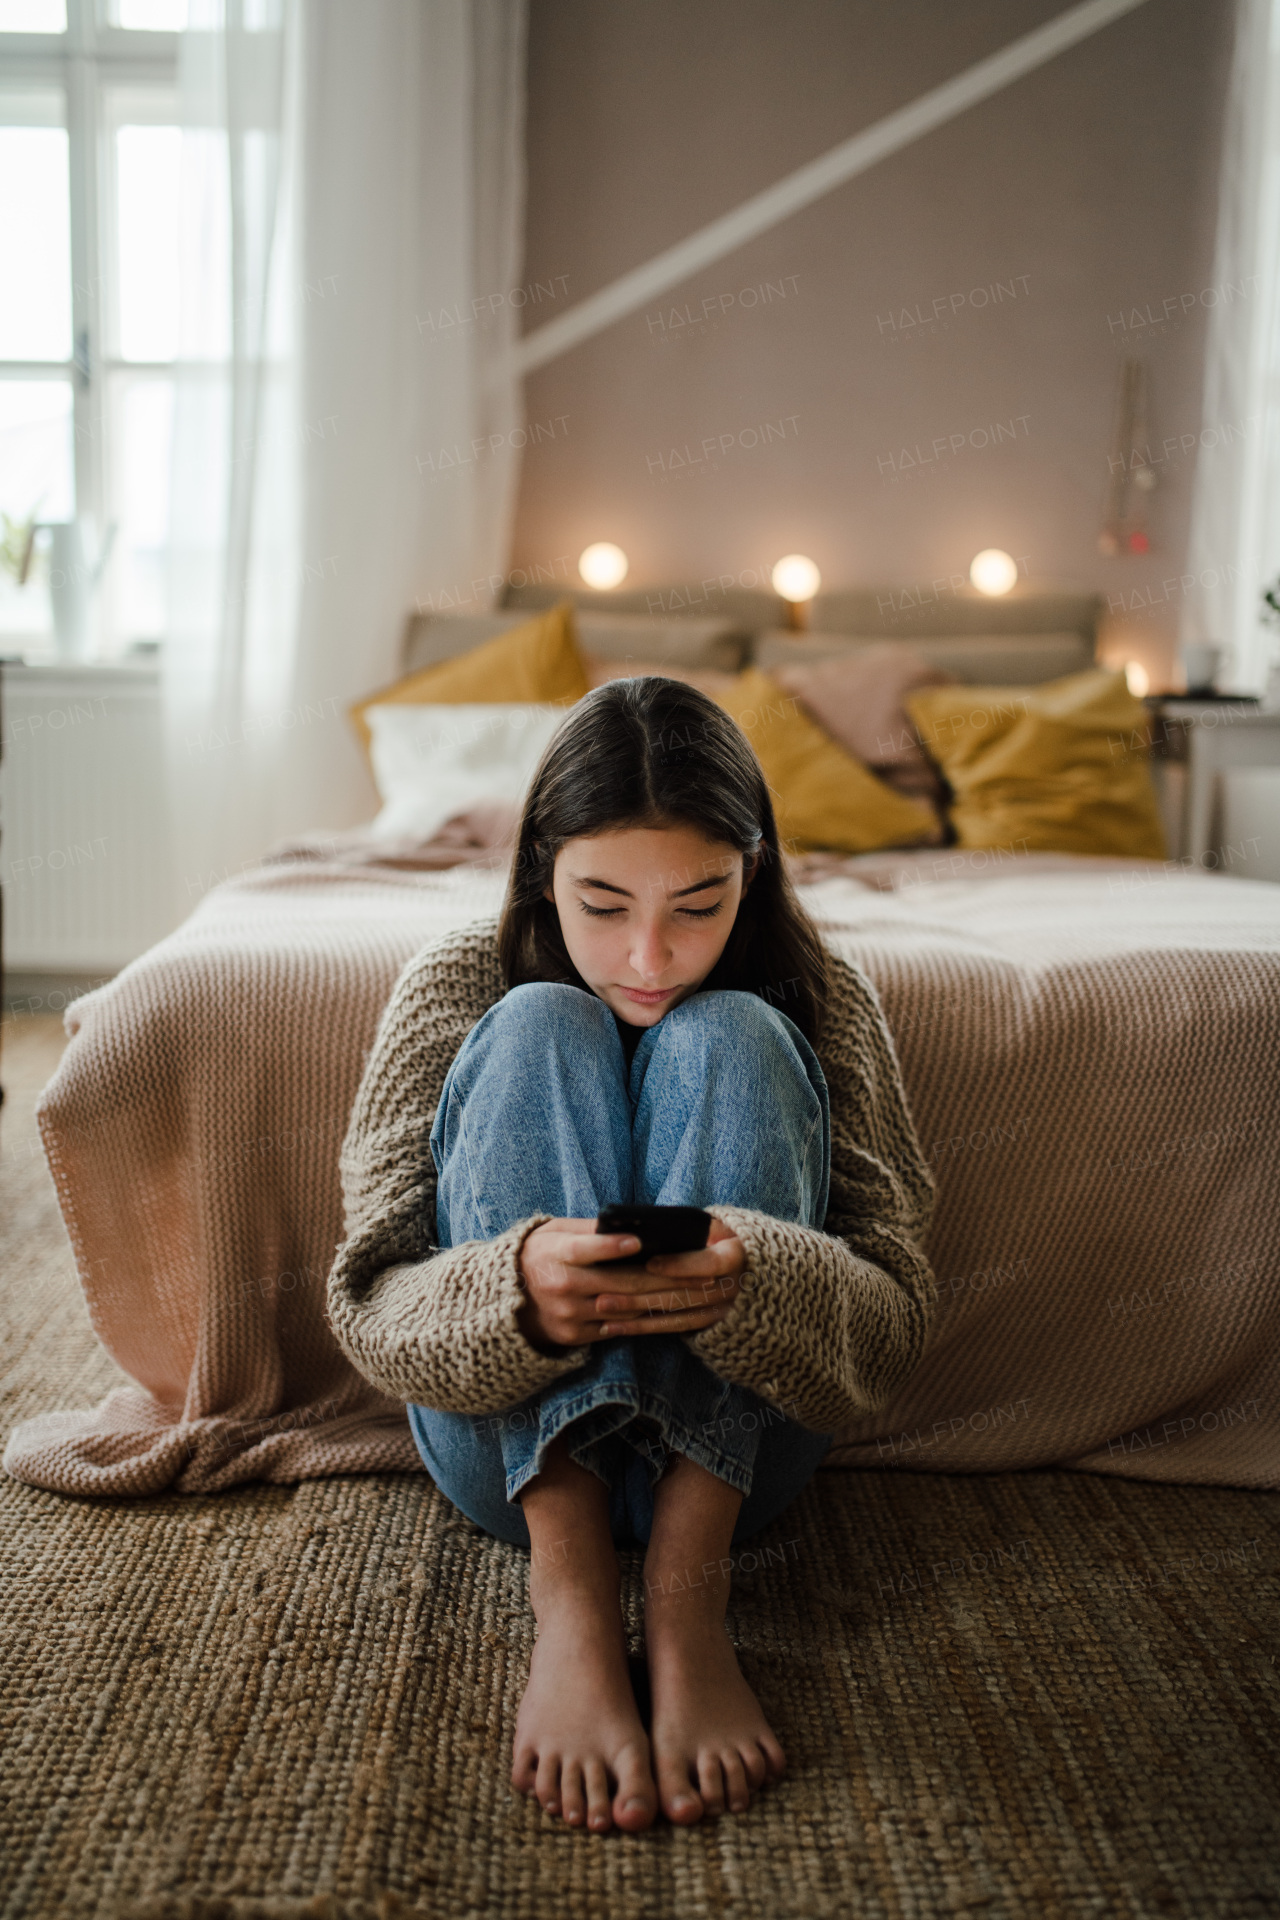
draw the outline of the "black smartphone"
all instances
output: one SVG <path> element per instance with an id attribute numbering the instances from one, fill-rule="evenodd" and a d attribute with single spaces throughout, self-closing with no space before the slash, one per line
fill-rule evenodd
<path id="1" fill-rule="evenodd" d="M 596 1231 L 602 1234 L 634 1234 L 641 1239 L 640 1252 L 627 1257 L 634 1260 L 644 1260 L 655 1255 L 698 1250 L 707 1245 L 712 1219 L 709 1213 L 699 1207 L 643 1205 L 614 1203 L 600 1211 Z"/>

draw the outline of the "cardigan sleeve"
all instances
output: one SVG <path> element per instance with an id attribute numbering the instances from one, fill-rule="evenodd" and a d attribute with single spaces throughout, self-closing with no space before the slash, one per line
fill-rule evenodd
<path id="1" fill-rule="evenodd" d="M 710 1205 L 707 1209 L 740 1236 L 748 1256 L 740 1292 L 724 1321 L 688 1339 L 693 1349 L 720 1376 L 755 1391 L 804 1426 L 823 1433 L 884 1406 L 920 1358 L 938 1292 L 919 1242 L 931 1215 L 935 1188 L 909 1113 L 893 1045 L 873 988 L 858 971 L 833 955 L 831 1004 L 821 1058 L 830 1096 L 832 1159 L 828 1210 L 822 1231 L 735 1206 Z"/>
<path id="2" fill-rule="evenodd" d="M 447 1071 L 472 1025 L 504 994 L 490 927 L 450 936 L 447 947 L 427 948 L 403 972 L 383 1016 L 359 1089 L 341 1155 L 346 1232 L 328 1279 L 327 1304 L 335 1337 L 359 1372 L 391 1397 L 448 1411 L 478 1414 L 499 1411 L 545 1388 L 586 1361 L 583 1347 L 547 1356 L 528 1343 L 515 1318 L 526 1301 L 518 1263 L 525 1237 L 552 1215 L 534 1213 L 489 1241 L 468 1241 L 443 1251 L 436 1246 L 436 1174 L 429 1139 Z"/>

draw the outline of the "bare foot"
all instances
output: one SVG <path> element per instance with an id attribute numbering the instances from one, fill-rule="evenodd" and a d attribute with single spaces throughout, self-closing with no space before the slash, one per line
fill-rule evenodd
<path id="1" fill-rule="evenodd" d="M 652 1700 L 651 1739 L 660 1803 L 669 1820 L 690 1825 L 706 1815 L 746 1811 L 752 1792 L 783 1773 L 786 1758 L 741 1670 L 723 1625 L 729 1590 L 730 1546 L 742 1495 L 687 1457 L 675 1456 L 655 1490 L 653 1523 L 645 1564 L 645 1630 Z"/>
<path id="2" fill-rule="evenodd" d="M 651 1736 L 659 1799 L 664 1813 L 677 1824 L 693 1824 L 703 1816 L 746 1811 L 753 1792 L 783 1774 L 786 1758 L 739 1666 L 712 1595 L 710 1607 L 687 1595 L 673 1604 L 654 1603 L 651 1595 L 646 1611 L 646 1639 L 653 1705 Z"/>
<path id="3" fill-rule="evenodd" d="M 531 1538 L 530 1597 L 539 1627 L 527 1688 L 518 1715 L 511 1780 L 517 1792 L 536 1795 L 545 1812 L 562 1815 L 567 1824 L 605 1833 L 614 1825 L 633 1832 L 649 1827 L 657 1815 L 657 1798 L 646 1737 L 630 1682 L 619 1595 L 619 1567 L 610 1536 L 607 1503 L 602 1483 L 571 1459 L 559 1440 L 549 1450 L 543 1471 L 523 1489 L 522 1504 Z"/>
<path id="4" fill-rule="evenodd" d="M 545 1812 L 562 1815 L 567 1824 L 604 1832 L 615 1824 L 627 1831 L 640 1831 L 652 1824 L 658 1808 L 647 1740 L 628 1675 L 620 1612 L 615 1601 L 612 1620 L 596 1603 L 562 1594 L 539 1611 L 540 1629 L 532 1657 L 530 1677 L 517 1719 L 512 1784 L 521 1794 L 535 1794 Z"/>

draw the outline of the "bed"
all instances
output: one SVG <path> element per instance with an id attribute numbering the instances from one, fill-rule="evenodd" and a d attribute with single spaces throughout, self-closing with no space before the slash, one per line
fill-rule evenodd
<path id="1" fill-rule="evenodd" d="M 1274 1067 L 1280 1024 L 1280 888 L 1150 861 L 939 846 L 857 855 L 792 855 L 794 877 L 831 946 L 868 973 L 882 1000 L 939 1197 L 929 1243 L 941 1300 L 922 1366 L 886 1409 L 841 1431 L 829 1461 L 836 1468 L 982 1472 L 1056 1465 L 1121 1476 L 1260 1487 L 1280 1486 L 1280 1309 Z M 71 1042 L 41 1105 L 41 1127 L 94 1329 L 132 1382 L 92 1409 L 54 1409 L 14 1429 L 3 1462 L 17 1478 L 61 1492 L 118 1498 L 346 1473 L 422 1471 L 402 1410 L 354 1374 L 325 1323 L 324 1282 L 342 1228 L 337 1153 L 378 1016 L 404 963 L 426 943 L 498 910 L 506 876 L 502 847 L 447 843 L 399 849 L 357 833 L 296 844 L 205 898 L 181 929 L 68 1012 Z M 929 633 L 957 644 L 1001 640 L 1058 668 L 1064 646 L 1093 651 L 1080 599 L 1017 631 Z M 755 607 L 714 638 L 721 666 L 784 645 L 774 606 Z M 857 596 L 843 632 L 805 645 L 858 644 L 869 601 Z M 451 640 L 418 627 L 407 639 L 407 665 Z M 667 654 L 711 641 L 668 633 Z"/>

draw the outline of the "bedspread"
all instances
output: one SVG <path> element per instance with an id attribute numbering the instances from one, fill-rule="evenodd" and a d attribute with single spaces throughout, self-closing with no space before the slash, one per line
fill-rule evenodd
<path id="1" fill-rule="evenodd" d="M 942 1296 L 923 1362 L 889 1407 L 840 1433 L 831 1464 L 981 1472 L 1053 1463 L 1120 1475 L 1253 1486 L 1280 1486 L 1276 1057 L 1280 1030 L 1280 887 L 1143 866 L 1049 858 L 996 872 L 869 890 L 855 862 L 796 867 L 804 899 L 831 945 L 869 974 L 882 999 L 939 1196 L 928 1247 Z M 426 940 L 498 908 L 505 874 L 494 864 L 425 872 L 358 867 L 322 858 L 267 867 L 215 889 L 176 933 L 68 1012 L 71 1041 L 41 1104 L 41 1127 L 94 1329 L 132 1381 L 92 1410 L 53 1410 L 14 1429 L 3 1462 L 16 1477 L 54 1490 L 115 1497 L 351 1472 L 422 1470 L 402 1410 L 351 1370 L 324 1319 L 325 1278 L 342 1229 L 337 1153 L 380 1011 L 403 964 Z"/>

